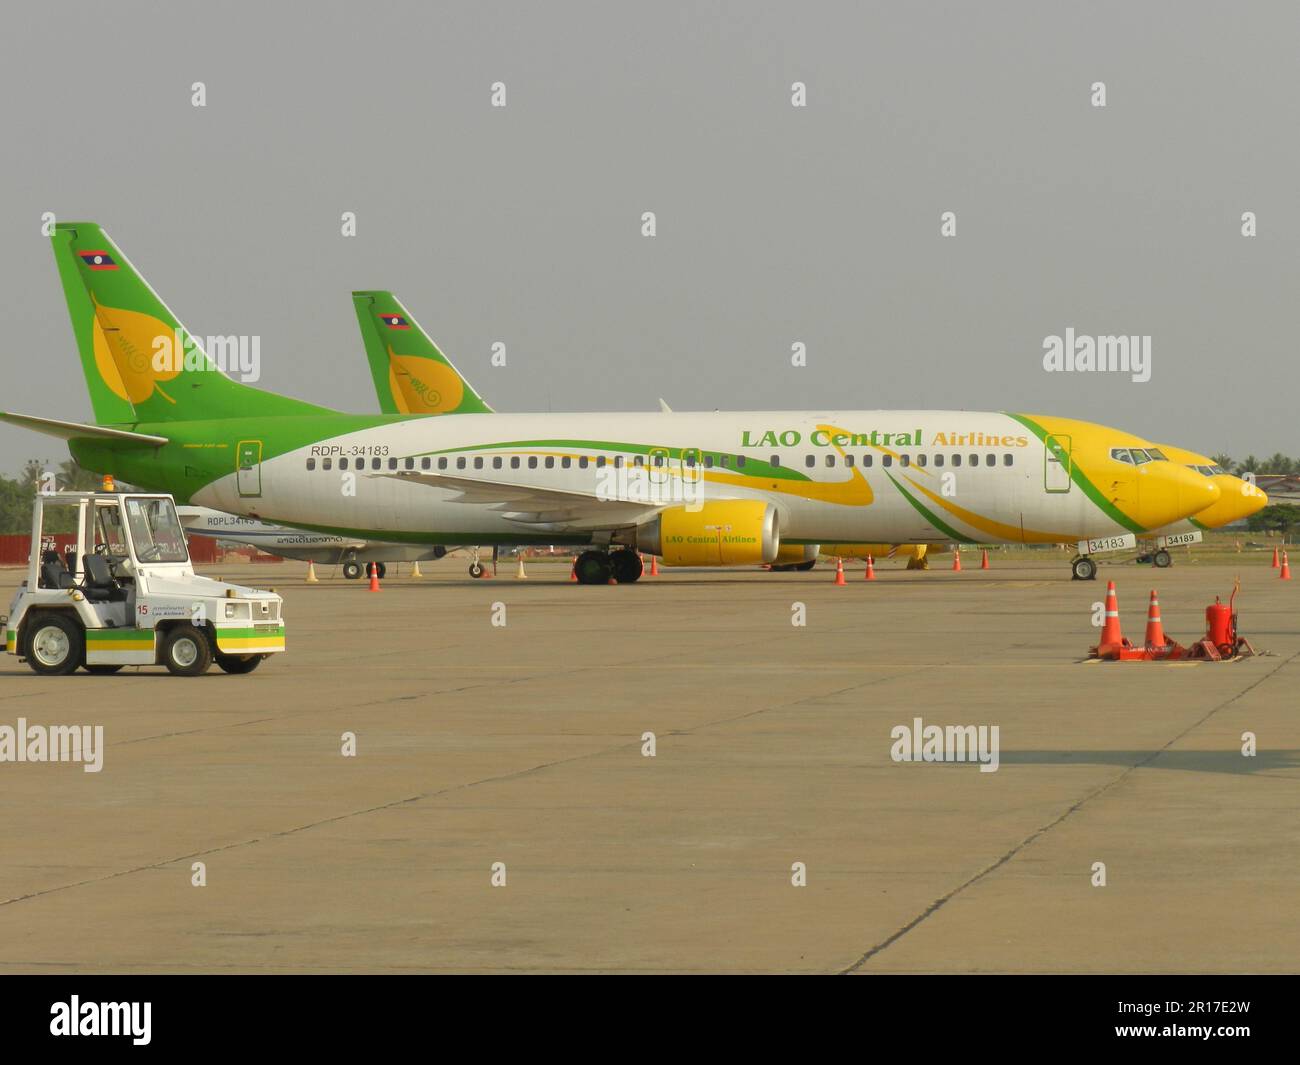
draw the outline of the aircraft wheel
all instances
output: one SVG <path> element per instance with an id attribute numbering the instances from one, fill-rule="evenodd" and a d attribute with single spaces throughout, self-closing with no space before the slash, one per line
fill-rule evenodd
<path id="1" fill-rule="evenodd" d="M 257 654 L 247 655 L 228 655 L 217 652 L 214 657 L 215 662 L 221 670 L 229 674 L 241 675 L 250 673 L 258 667 L 266 656 Z"/>
<path id="2" fill-rule="evenodd" d="M 631 583 L 637 581 L 642 575 L 644 571 L 644 566 L 637 552 L 630 550 L 621 550 L 611 553 L 608 557 L 610 561 L 614 578 L 619 583 Z"/>
<path id="3" fill-rule="evenodd" d="M 814 558 L 813 559 L 794 565 L 793 569 L 799 572 L 804 572 L 811 571 L 816 565 L 818 559 Z"/>
<path id="4" fill-rule="evenodd" d="M 1096 578 L 1097 566 L 1095 561 L 1088 557 L 1081 557 L 1076 559 L 1072 563 L 1072 574 L 1074 580 L 1092 580 Z"/>
<path id="5" fill-rule="evenodd" d="M 362 574 L 362 567 L 358 561 L 352 559 L 343 563 L 342 570 L 343 576 L 349 580 L 355 580 L 360 578 Z"/>
<path id="6" fill-rule="evenodd" d="M 84 634 L 80 624 L 75 620 L 61 613 L 48 612 L 42 614 L 31 629 L 26 641 L 27 645 L 26 658 L 31 669 L 39 675 L 66 675 L 76 671 L 84 659 Z"/>
<path id="7" fill-rule="evenodd" d="M 472 578 L 479 579 L 484 578 L 486 571 L 485 565 L 478 561 L 471 563 L 468 569 L 469 574 Z"/>
<path id="8" fill-rule="evenodd" d="M 197 676 L 205 673 L 212 663 L 212 649 L 205 635 L 191 625 L 180 625 L 170 630 L 163 642 L 163 663 L 171 674 L 179 676 Z"/>
<path id="9" fill-rule="evenodd" d="M 1168 568 L 1172 563 L 1172 558 L 1167 550 L 1162 549 L 1155 552 L 1152 558 L 1153 563 L 1156 568 Z"/>
<path id="10" fill-rule="evenodd" d="M 608 584 L 613 571 L 613 564 L 608 553 L 601 551 L 588 551 L 580 554 L 574 567 L 578 582 L 584 584 Z"/>
<path id="11" fill-rule="evenodd" d="M 386 576 L 386 564 L 382 562 L 375 563 L 377 575 L 382 581 Z"/>

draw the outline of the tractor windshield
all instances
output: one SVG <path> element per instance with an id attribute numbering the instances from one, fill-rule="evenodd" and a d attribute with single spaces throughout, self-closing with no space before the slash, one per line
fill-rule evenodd
<path id="1" fill-rule="evenodd" d="M 188 557 L 185 539 L 172 502 L 169 498 L 127 498 L 125 502 L 126 513 L 137 560 L 141 562 L 187 562 Z"/>
<path id="2" fill-rule="evenodd" d="M 115 559 L 124 559 L 129 557 L 126 533 L 122 523 L 120 508 L 115 500 L 108 504 L 95 505 L 95 551 Z"/>

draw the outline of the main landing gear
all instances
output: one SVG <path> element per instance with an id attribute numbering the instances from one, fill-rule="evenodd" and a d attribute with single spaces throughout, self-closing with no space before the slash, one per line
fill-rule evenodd
<path id="1" fill-rule="evenodd" d="M 357 580 L 366 572 L 362 563 L 352 556 L 342 562 L 342 575 L 349 580 Z M 382 562 L 375 563 L 378 577 L 382 580 L 386 575 L 386 565 Z"/>
<path id="2" fill-rule="evenodd" d="M 643 564 L 638 553 L 627 548 L 611 552 L 592 550 L 584 552 L 578 556 L 574 569 L 578 582 L 584 584 L 608 584 L 611 578 L 618 583 L 633 583 L 643 575 Z"/>

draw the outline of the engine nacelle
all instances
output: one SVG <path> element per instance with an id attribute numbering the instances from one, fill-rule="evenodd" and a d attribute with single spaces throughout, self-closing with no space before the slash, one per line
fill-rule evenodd
<path id="1" fill-rule="evenodd" d="M 664 510 L 650 522 L 636 529 L 636 545 L 638 549 L 663 558 L 666 564 L 677 566 L 755 565 L 774 562 L 780 550 L 778 514 L 774 505 L 756 500 L 732 500 L 706 503 L 697 509 L 675 507 Z"/>
<path id="2" fill-rule="evenodd" d="M 776 557 L 773 561 L 773 565 L 797 565 L 815 561 L 819 557 L 819 545 L 782 544 L 779 548 Z"/>

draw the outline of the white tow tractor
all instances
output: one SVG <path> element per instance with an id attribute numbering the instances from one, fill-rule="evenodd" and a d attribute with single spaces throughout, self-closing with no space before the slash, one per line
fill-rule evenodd
<path id="1" fill-rule="evenodd" d="M 253 671 L 267 656 L 286 649 L 281 597 L 276 593 L 225 583 L 195 574 L 171 495 L 106 492 L 53 492 L 36 496 L 27 578 L 12 599 L 7 617 L 0 617 L 7 652 L 26 660 L 35 673 L 51 675 L 69 674 L 81 667 L 94 674 L 114 673 L 127 665 L 164 665 L 173 675 L 198 676 L 214 662 L 227 673 L 241 674 Z M 76 549 L 61 556 L 54 548 L 54 536 L 46 531 L 46 517 L 55 507 L 75 509 Z"/>

